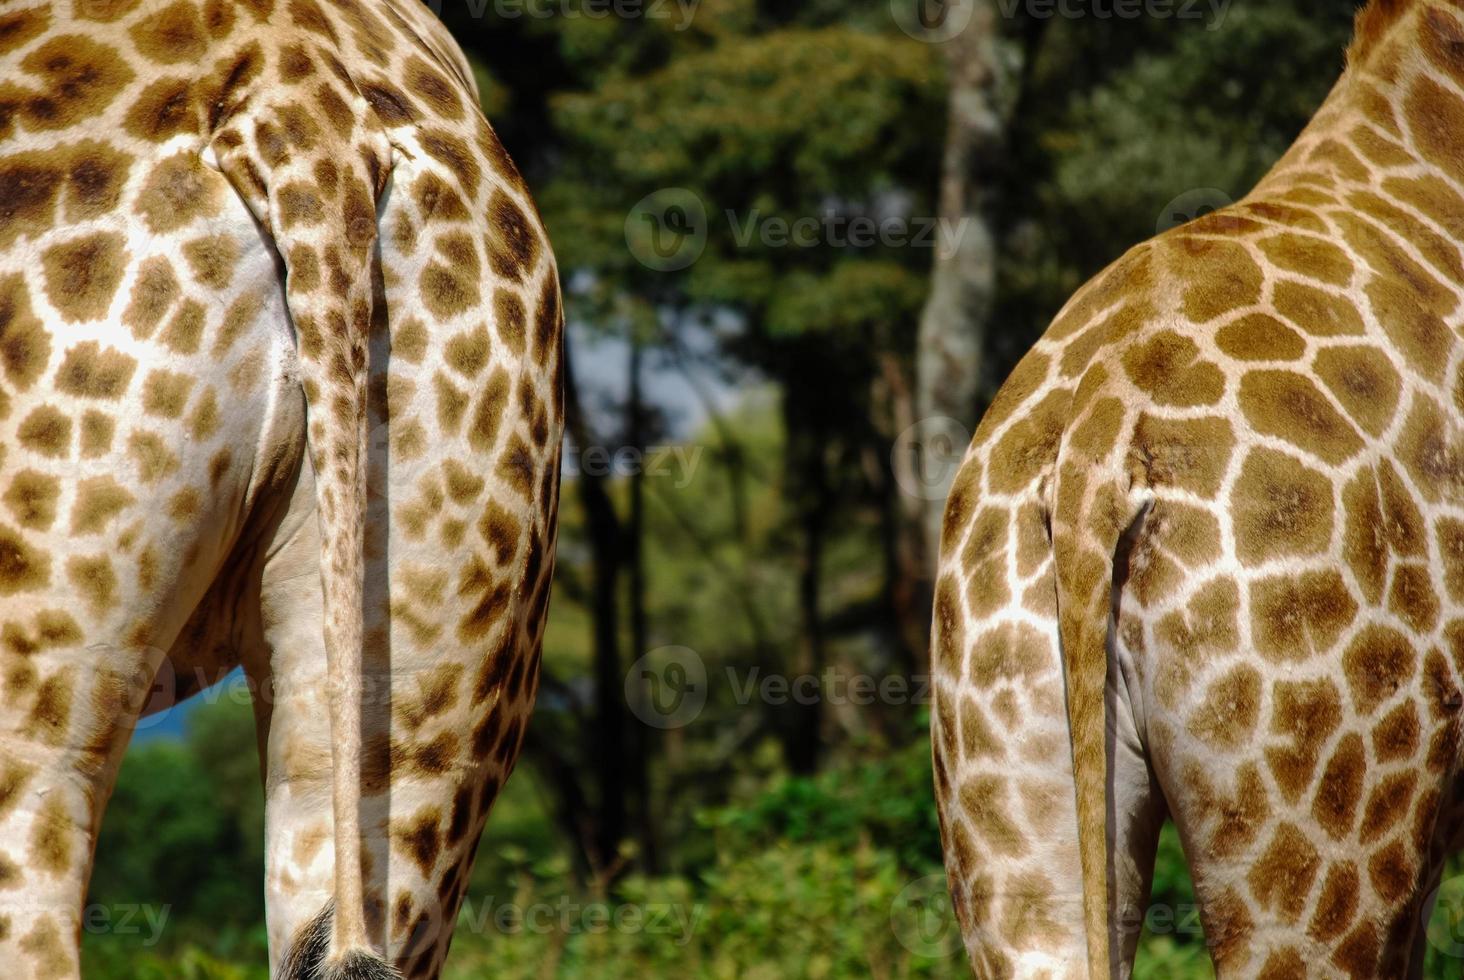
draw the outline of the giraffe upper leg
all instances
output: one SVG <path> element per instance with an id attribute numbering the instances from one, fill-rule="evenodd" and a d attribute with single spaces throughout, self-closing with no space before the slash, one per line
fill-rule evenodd
<path id="1" fill-rule="evenodd" d="M 1212 951 L 1223 973 L 1251 973 L 1294 956 L 1352 975 L 1400 974 L 1413 949 L 1422 901 L 1444 850 L 1438 826 L 1458 755 L 1458 679 L 1434 624 L 1418 630 L 1365 598 L 1324 555 L 1315 562 L 1256 563 L 1217 533 L 1222 517 L 1187 500 L 1166 500 L 1161 492 L 1149 529 L 1134 554 L 1126 632 L 1137 645 L 1153 759 L 1190 859 Z"/>

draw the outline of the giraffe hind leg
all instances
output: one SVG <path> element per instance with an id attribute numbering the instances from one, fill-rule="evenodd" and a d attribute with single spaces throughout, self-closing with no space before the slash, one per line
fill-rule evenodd
<path id="1" fill-rule="evenodd" d="M 181 586 L 186 548 L 169 549 L 148 575 L 101 574 L 111 592 L 87 601 L 56 575 L 45 588 L 0 599 L 0 811 L 0 960 L 6 980 L 61 980 L 79 975 L 78 948 L 84 909 L 97 835 L 126 749 L 142 715 L 176 704 L 177 677 L 211 676 L 228 657 L 215 642 L 249 626 L 235 615 L 235 606 L 249 604 L 249 560 L 230 560 L 217 578 L 243 599 L 223 605 L 199 600 L 195 591 Z M 29 537 L 24 555 L 66 555 L 68 542 L 56 531 Z M 176 658 L 176 669 L 160 676 L 167 650 Z M 132 556 L 120 548 L 109 559 L 116 568 Z M 192 619 L 174 613 L 191 602 L 199 604 Z M 151 618 L 134 618 L 137 610 L 159 610 Z M 198 564 L 215 564 L 207 554 Z M 201 659 L 189 658 L 207 647 Z"/>
<path id="2" fill-rule="evenodd" d="M 79 976 L 79 944 L 93 853 L 105 803 L 110 795 L 123 754 L 162 657 L 162 650 L 125 643 L 97 622 L 82 623 L 63 610 L 60 594 L 38 601 L 31 595 L 0 600 L 0 630 L 6 639 L 0 683 L 0 960 L 6 980 L 66 980 Z"/>
<path id="3" fill-rule="evenodd" d="M 1038 506 L 1026 501 L 1000 507 L 987 498 L 979 511 L 948 512 L 942 568 L 937 587 L 933 656 L 935 701 L 931 719 L 937 797 L 950 892 L 976 976 L 1082 976 L 1086 962 L 1071 755 L 1066 720 L 1051 557 L 1028 569 L 1012 554 L 1026 536 L 1046 537 Z M 980 466 L 968 463 L 951 495 L 963 497 Z"/>
<path id="4" fill-rule="evenodd" d="M 1257 602 L 1273 579 L 1253 583 L 1224 576 L 1164 577 L 1164 554 L 1180 554 L 1202 520 L 1191 507 L 1160 502 L 1145 540 L 1131 590 L 1149 600 L 1142 612 L 1144 685 L 1152 756 L 1190 864 L 1207 944 L 1220 977 L 1323 975 L 1402 977 L 1418 970 L 1426 901 L 1446 849 L 1448 800 L 1459 746 L 1459 681 L 1450 660 L 1429 633 L 1408 631 L 1385 609 L 1339 599 L 1324 574 L 1312 574 L 1313 588 L 1288 592 L 1285 609 L 1273 614 Z M 1253 627 L 1235 629 L 1243 596 L 1251 596 Z M 1231 552 L 1204 567 L 1243 568 Z M 1270 629 L 1273 622 L 1308 624 L 1304 629 Z"/>
<path id="5" fill-rule="evenodd" d="M 988 496 L 980 509 L 946 527 L 946 555 L 938 587 L 935 644 L 936 702 L 932 720 L 939 809 L 952 894 L 970 955 L 978 976 L 1085 976 L 1086 955 L 1073 769 L 1057 617 L 1055 567 L 1043 508 L 1034 498 L 1020 497 L 1006 506 Z M 1145 912 L 1165 803 L 1149 766 L 1130 692 L 1133 688 L 1132 656 L 1114 630 L 1108 682 L 1110 913 L 1113 973 L 1130 976 Z M 1047 553 L 1039 559 L 1033 542 L 1042 542 Z M 966 479 L 982 469 L 971 465 Z"/>

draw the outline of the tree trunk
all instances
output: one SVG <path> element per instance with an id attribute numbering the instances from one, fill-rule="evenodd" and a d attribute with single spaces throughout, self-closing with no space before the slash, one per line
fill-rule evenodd
<path id="1" fill-rule="evenodd" d="M 939 193 L 939 217 L 944 231 L 934 259 L 931 291 L 919 325 L 915 409 L 932 444 L 919 447 L 927 456 L 912 463 L 930 476 L 933 469 L 952 475 L 965 445 L 954 446 L 955 458 L 936 458 L 953 451 L 944 441 L 948 435 L 974 431 L 982 375 L 985 340 L 996 296 L 998 232 L 995 211 L 1000 180 L 1006 163 L 1011 115 L 1019 100 L 1024 68 L 1038 37 L 1029 30 L 1025 47 L 1011 36 L 1025 24 L 1021 18 L 1002 18 L 995 0 L 977 0 L 970 25 L 944 45 L 949 64 L 949 120 Z M 944 494 L 911 495 L 907 492 L 907 509 L 923 530 L 914 546 L 921 550 L 918 563 L 931 578 L 938 555 Z M 934 422 L 939 419 L 952 419 L 959 426 Z"/>
<path id="2" fill-rule="evenodd" d="M 834 502 L 825 456 L 829 442 L 827 431 L 818 421 L 818 406 L 802 405 L 797 388 L 785 385 L 784 416 L 787 445 L 786 468 L 790 481 L 789 494 L 794 501 L 802 543 L 798 558 L 798 588 L 799 634 L 792 664 L 784 730 L 784 757 L 795 775 L 810 775 L 817 771 L 821 756 L 822 702 L 821 674 L 826 660 L 822 600 L 822 568 L 827 524 Z M 817 678 L 812 686 L 802 678 Z"/>
<path id="3" fill-rule="evenodd" d="M 630 515 L 626 542 L 629 579 L 629 607 L 632 656 L 638 658 L 648 653 L 648 638 L 644 552 L 645 532 L 645 465 L 640 465 L 630 477 Z M 649 780 L 650 730 L 644 723 L 632 723 L 626 763 L 629 791 L 635 808 L 640 866 L 648 874 L 656 874 L 659 868 L 656 808 L 652 800 Z M 628 442 L 644 461 L 647 438 L 642 386 L 643 341 L 632 325 L 630 344 L 628 419 Z"/>
<path id="4" fill-rule="evenodd" d="M 624 697 L 624 670 L 619 653 L 618 590 L 621 567 L 620 551 L 624 535 L 607 489 L 608 475 L 582 465 L 577 480 L 584 507 L 592 559 L 592 600 L 596 720 L 585 758 L 594 760 L 598 790 L 597 838 L 594 858 L 598 875 L 610 874 L 617 863 L 618 850 L 625 831 L 625 787 L 627 708 Z M 587 451 L 595 444 L 580 401 L 566 341 L 564 380 L 566 426 L 583 459 Z"/>
<path id="5" fill-rule="evenodd" d="M 927 659 L 932 595 L 926 596 L 930 578 L 923 561 L 924 548 L 916 541 L 923 532 L 920 523 L 905 513 L 905 500 L 899 480 L 886 470 L 873 475 L 880 515 L 880 537 L 884 577 L 885 599 L 895 634 L 896 655 L 903 668 L 912 675 L 923 672 Z M 872 403 L 883 407 L 883 425 L 871 434 L 871 450 L 886 450 L 896 436 L 911 427 L 915 420 L 914 396 L 907 369 L 895 354 L 887 352 L 878 356 L 879 375 L 873 387 Z"/>

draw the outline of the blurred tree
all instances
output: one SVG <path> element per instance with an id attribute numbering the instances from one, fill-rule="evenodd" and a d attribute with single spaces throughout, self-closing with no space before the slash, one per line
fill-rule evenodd
<path id="1" fill-rule="evenodd" d="M 215 688 L 189 716 L 184 740 L 157 739 L 131 750 L 126 757 L 101 830 L 88 901 L 111 913 L 128 908 L 149 908 L 164 926 L 163 947 L 175 949 L 202 941 L 223 956 L 263 957 L 263 800 L 251 709 L 231 698 L 228 688 Z M 146 931 L 109 933 L 107 941 L 137 953 L 152 936 Z"/>
<path id="2" fill-rule="evenodd" d="M 1048 20 L 1023 15 L 1005 16 L 995 0 L 975 0 L 971 22 L 942 45 L 948 60 L 948 118 L 937 212 L 943 227 L 956 230 L 951 240 L 935 253 L 930 290 L 922 312 L 917 340 L 914 418 L 920 420 L 952 419 L 967 432 L 975 430 L 987 332 L 996 301 L 999 234 L 996 204 L 1007 174 L 1010 132 L 1032 76 L 1029 71 Z M 927 609 L 932 597 L 944 502 L 910 494 L 903 499 L 915 532 L 904 543 L 902 570 L 912 592 L 911 601 Z M 935 448 L 915 439 L 909 448 L 916 454 Z M 905 463 L 917 471 L 929 462 L 914 458 Z M 920 616 L 918 624 L 928 633 L 928 616 Z M 959 8 L 944 6 L 947 17 Z"/>
<path id="3" fill-rule="evenodd" d="M 723 331 L 724 350 L 780 382 L 787 439 L 784 472 L 790 532 L 799 543 L 799 639 L 791 662 L 767 666 L 816 676 L 826 663 L 822 577 L 829 522 L 846 506 L 877 493 L 857 464 L 870 439 L 883 436 L 884 458 L 894 434 L 872 432 L 869 424 L 881 352 L 912 350 L 911 324 L 923 290 L 918 251 L 875 243 L 855 248 L 845 239 L 853 221 L 872 221 L 893 206 L 908 217 L 911 202 L 927 201 L 932 171 L 927 149 L 933 135 L 939 73 L 929 49 L 908 39 L 832 27 L 815 30 L 794 27 L 719 38 L 715 46 L 676 55 L 664 67 L 623 84 L 556 99 L 557 117 L 579 166 L 567 165 L 544 199 L 551 215 L 562 208 L 574 230 L 562 250 L 596 273 L 596 288 L 638 292 L 670 323 L 732 313 L 738 326 Z M 637 263 L 624 241 L 625 216 L 640 197 L 668 188 L 686 188 L 706 214 L 706 246 L 684 273 L 656 272 Z M 791 705 L 776 721 L 790 766 L 805 773 L 816 767 L 822 738 L 820 705 Z M 791 244 L 787 237 L 800 221 L 810 236 L 804 245 Z M 873 478 L 887 485 L 887 469 Z"/>

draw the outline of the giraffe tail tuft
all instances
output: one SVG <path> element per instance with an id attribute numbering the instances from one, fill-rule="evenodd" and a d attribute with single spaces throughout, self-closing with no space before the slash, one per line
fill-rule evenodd
<path id="1" fill-rule="evenodd" d="M 277 980 L 318 980 L 329 945 L 334 909 L 333 902 L 329 902 L 320 912 L 303 927 L 282 958 L 275 976 Z"/>
<path id="2" fill-rule="evenodd" d="M 403 980 L 403 975 L 389 965 L 377 954 L 359 949 L 354 949 L 326 963 L 321 974 L 321 980 Z"/>
<path id="3" fill-rule="evenodd" d="M 389 965 L 379 956 L 367 950 L 353 949 L 333 958 L 329 952 L 334 914 L 333 900 L 303 927 L 283 958 L 275 975 L 277 980 L 403 980 L 403 975 Z"/>

